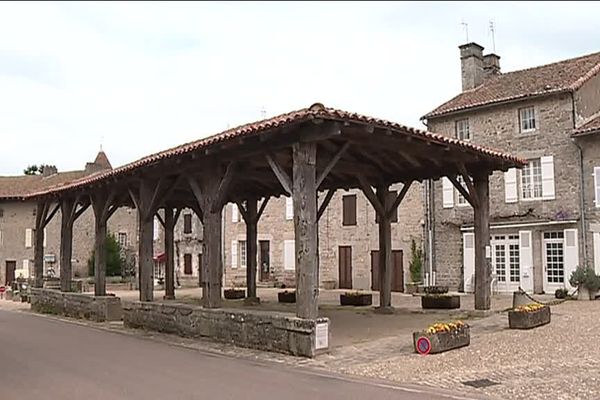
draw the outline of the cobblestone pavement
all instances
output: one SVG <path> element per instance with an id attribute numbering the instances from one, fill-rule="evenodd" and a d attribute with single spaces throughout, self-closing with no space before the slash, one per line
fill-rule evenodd
<path id="1" fill-rule="evenodd" d="M 429 319 L 446 320 L 454 318 L 455 314 L 438 314 L 432 315 L 401 311 L 404 305 L 410 310 L 415 300 L 406 295 L 406 305 L 395 298 L 394 302 L 400 309 L 395 316 L 384 316 L 391 321 L 414 319 L 418 322 L 400 329 L 397 322 L 391 324 L 364 310 L 356 311 L 353 321 L 358 325 L 369 325 L 372 331 L 384 331 L 361 341 L 355 338 L 332 348 L 330 353 L 312 360 L 239 348 L 226 344 L 187 339 L 169 335 L 125 329 L 121 323 L 96 324 L 76 321 L 84 324 L 205 351 L 250 359 L 321 369 L 328 371 L 419 385 L 425 385 L 460 392 L 468 396 L 483 396 L 500 399 L 600 399 L 600 336 L 597 323 L 600 312 L 600 301 L 588 302 L 569 301 L 552 307 L 552 322 L 548 325 L 527 331 L 508 330 L 507 313 L 496 313 L 484 318 L 467 320 L 471 327 L 471 346 L 436 355 L 422 356 L 413 353 L 411 333 L 414 325 L 424 326 Z M 485 388 L 477 389 L 465 386 L 462 382 L 477 379 L 488 379 L 498 384 Z M 495 298 L 494 308 L 498 310 L 510 305 L 510 296 Z M 10 307 L 23 308 L 19 303 L 0 301 L 0 307 L 4 308 L 4 304 L 16 304 Z"/>

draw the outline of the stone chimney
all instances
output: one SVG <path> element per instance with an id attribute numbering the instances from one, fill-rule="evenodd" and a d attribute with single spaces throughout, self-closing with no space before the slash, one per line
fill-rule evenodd
<path id="1" fill-rule="evenodd" d="M 42 176 L 45 177 L 53 175 L 58 173 L 58 172 L 56 167 L 52 165 L 44 165 L 42 173 Z"/>
<path id="2" fill-rule="evenodd" d="M 484 75 L 486 76 L 500 74 L 500 56 L 493 53 L 491 53 L 484 56 L 483 57 L 484 71 Z"/>
<path id="3" fill-rule="evenodd" d="M 93 162 L 86 163 L 85 170 L 86 174 L 90 174 L 104 170 L 111 169 L 113 168 L 109 161 L 105 153 L 101 149 L 96 158 Z"/>
<path id="4" fill-rule="evenodd" d="M 484 66 L 483 47 L 473 42 L 459 46 L 460 51 L 462 84 L 462 90 L 464 91 L 472 89 L 478 86 L 482 83 L 484 76 Z"/>

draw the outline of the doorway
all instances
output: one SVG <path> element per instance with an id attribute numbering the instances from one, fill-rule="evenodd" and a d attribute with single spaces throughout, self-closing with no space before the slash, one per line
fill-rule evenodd
<path id="1" fill-rule="evenodd" d="M 403 250 L 392 250 L 392 286 L 391 290 L 394 292 L 404 292 L 404 282 L 403 259 Z M 379 251 L 375 250 L 371 252 L 371 275 L 372 283 L 371 288 L 375 291 L 380 291 L 380 284 Z"/>
<path id="2" fill-rule="evenodd" d="M 352 289 L 352 246 L 339 246 L 339 289 Z"/>
<path id="3" fill-rule="evenodd" d="M 5 268 L 5 285 L 7 286 L 11 286 L 11 285 L 15 280 L 16 261 L 6 261 Z"/>
<path id="4" fill-rule="evenodd" d="M 544 260 L 544 274 L 545 278 L 544 283 L 544 290 L 548 292 L 554 291 L 556 289 L 565 287 L 565 253 L 564 232 L 561 231 L 543 232 Z"/>
<path id="5" fill-rule="evenodd" d="M 497 283 L 498 291 L 503 292 L 511 292 L 517 290 L 520 285 L 520 257 L 519 234 L 513 235 L 497 235 L 493 236 L 491 241 L 492 251 L 492 264 Z"/>
<path id="6" fill-rule="evenodd" d="M 267 240 L 260 240 L 259 243 L 259 265 L 260 269 L 259 280 L 262 282 L 269 281 L 270 277 L 270 242 Z"/>

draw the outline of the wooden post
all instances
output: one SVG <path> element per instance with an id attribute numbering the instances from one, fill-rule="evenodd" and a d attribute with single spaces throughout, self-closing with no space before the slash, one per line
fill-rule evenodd
<path id="1" fill-rule="evenodd" d="M 142 180 L 140 183 L 138 203 L 139 237 L 138 259 L 139 265 L 139 289 L 140 301 L 153 301 L 153 294 L 154 282 L 153 275 L 154 269 L 153 258 L 154 214 L 151 203 L 153 196 L 153 189 L 147 180 Z"/>
<path id="2" fill-rule="evenodd" d="M 44 251 L 43 247 L 44 237 L 44 221 L 46 217 L 48 207 L 48 203 L 44 201 L 37 202 L 36 215 L 36 224 L 34 232 L 34 286 L 38 288 L 43 288 L 43 283 Z"/>
<path id="3" fill-rule="evenodd" d="M 475 175 L 473 181 L 475 192 L 477 207 L 474 207 L 475 262 L 475 310 L 489 310 L 491 307 L 491 290 L 490 286 L 491 274 L 491 269 L 490 258 L 486 257 L 486 247 L 491 253 L 490 242 L 489 210 L 489 175 L 486 173 Z"/>
<path id="4" fill-rule="evenodd" d="M 292 193 L 294 214 L 296 265 L 296 294 L 297 298 L 296 307 L 296 313 L 298 317 L 308 319 L 316 319 L 318 315 L 318 294 L 319 290 L 317 279 L 318 275 L 317 232 L 318 227 L 317 222 L 316 163 L 316 143 L 296 143 L 293 147 L 293 189 Z"/>
<path id="5" fill-rule="evenodd" d="M 72 255 L 73 217 L 74 212 L 77 205 L 76 201 L 68 198 L 61 199 L 61 228 L 60 251 L 60 283 L 61 291 L 66 292 L 71 292 L 72 266 L 71 260 Z"/>
<path id="6" fill-rule="evenodd" d="M 257 199 L 250 199 L 246 201 L 246 209 L 245 211 L 247 215 L 245 219 L 246 227 L 246 267 L 247 289 L 247 297 L 253 299 L 257 297 L 256 277 L 257 275 L 257 240 L 258 208 L 258 203 Z"/>
<path id="7" fill-rule="evenodd" d="M 222 245 L 221 241 L 222 229 L 222 213 L 220 208 L 218 212 L 212 212 L 209 206 L 204 212 L 203 262 L 203 266 L 207 265 L 202 272 L 206 272 L 205 287 L 203 290 L 203 297 L 205 300 L 205 306 L 209 308 L 219 308 L 222 304 L 222 297 L 221 293 L 223 269 L 222 256 Z"/>
<path id="8" fill-rule="evenodd" d="M 380 305 L 379 307 L 382 311 L 391 308 L 391 291 L 392 269 L 391 228 L 391 218 L 387 211 L 390 206 L 389 186 L 385 185 L 381 185 L 376 188 L 377 198 L 385 211 L 387 212 L 379 214 L 378 224 L 379 232 L 379 263 L 380 293 Z"/>
<path id="9" fill-rule="evenodd" d="M 94 258 L 95 296 L 106 296 L 106 264 L 107 250 L 106 246 L 107 226 L 107 221 L 117 208 L 115 207 L 111 208 L 111 203 L 113 202 L 115 193 L 114 191 L 108 192 L 104 190 L 99 190 L 90 196 L 90 202 L 94 211 L 95 223 L 95 251 Z"/>
<path id="10" fill-rule="evenodd" d="M 166 259 L 165 270 L 165 294 L 164 299 L 175 299 L 175 288 L 174 275 L 175 271 L 174 266 L 174 227 L 176 222 L 176 218 L 179 214 L 179 209 L 174 217 L 173 208 L 171 207 L 164 207 L 165 215 L 164 221 L 165 235 L 165 248 L 164 250 Z"/>

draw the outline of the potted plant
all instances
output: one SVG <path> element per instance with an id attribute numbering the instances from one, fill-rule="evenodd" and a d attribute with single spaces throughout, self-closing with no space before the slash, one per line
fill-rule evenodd
<path id="1" fill-rule="evenodd" d="M 595 294 L 600 288 L 600 278 L 593 269 L 588 266 L 584 267 L 578 266 L 571 275 L 569 282 L 573 287 L 577 287 L 578 293 L 578 300 L 590 300 L 595 298 Z"/>
<path id="2" fill-rule="evenodd" d="M 566 288 L 560 288 L 555 290 L 555 298 L 560 299 L 564 299 L 568 297 L 569 296 L 568 291 Z"/>
<path id="3" fill-rule="evenodd" d="M 510 310 L 508 314 L 509 322 L 509 327 L 512 329 L 530 329 L 535 327 L 544 325 L 549 323 L 551 319 L 550 307 L 537 303 L 529 303 L 531 304 L 522 305 Z"/>
<path id="4" fill-rule="evenodd" d="M 413 238 L 411 241 L 411 259 L 409 263 L 409 267 L 410 277 L 411 282 L 406 284 L 406 294 L 412 294 L 417 293 L 419 286 L 422 282 L 423 252 L 420 246 L 418 247 L 415 240 Z"/>
<path id="5" fill-rule="evenodd" d="M 281 303 L 295 303 L 296 301 L 296 291 L 291 291 L 285 290 L 281 292 L 278 292 L 278 301 Z"/>
<path id="6" fill-rule="evenodd" d="M 347 292 L 340 294 L 340 304 L 343 306 L 368 306 L 372 304 L 372 293 L 362 293 L 358 291 L 354 292 Z"/>
<path id="7" fill-rule="evenodd" d="M 413 333 L 413 342 L 416 353 L 425 355 L 438 353 L 470 345 L 470 327 L 461 321 L 447 323 L 437 323 L 429 326 L 426 330 Z"/>
<path id="8" fill-rule="evenodd" d="M 245 294 L 246 294 L 244 289 L 236 289 L 235 282 L 233 282 L 231 288 L 229 289 L 225 289 L 224 291 L 224 295 L 225 299 L 241 299 L 245 298 Z"/>

